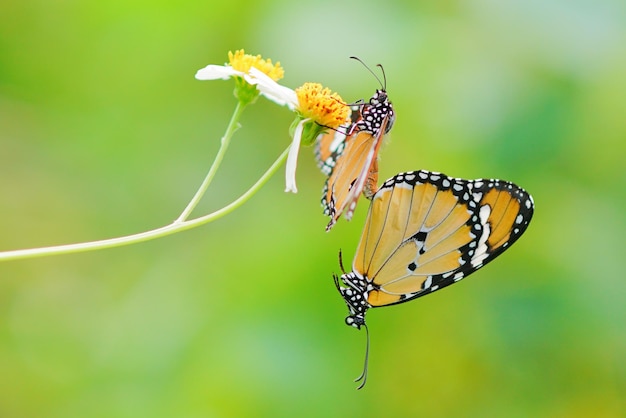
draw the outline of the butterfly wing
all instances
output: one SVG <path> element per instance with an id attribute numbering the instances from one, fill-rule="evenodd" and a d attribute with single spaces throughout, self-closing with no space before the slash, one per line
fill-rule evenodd
<path id="1" fill-rule="evenodd" d="M 336 164 L 337 160 L 345 150 L 347 133 L 349 131 L 351 124 L 346 124 L 340 126 L 336 131 L 332 130 L 329 132 L 322 134 L 317 138 L 314 151 L 317 164 L 324 175 L 330 176 Z"/>
<path id="2" fill-rule="evenodd" d="M 334 168 L 337 160 L 345 148 L 347 136 L 353 132 L 355 128 L 353 128 L 354 124 L 361 118 L 361 105 L 350 105 L 350 122 L 341 125 L 335 130 L 328 129 L 330 131 L 320 135 L 316 140 L 314 152 L 317 164 L 324 175 L 329 176 Z"/>
<path id="3" fill-rule="evenodd" d="M 353 264 L 353 270 L 371 281 L 372 288 L 368 293 L 368 302 L 372 307 L 401 303 L 424 295 L 459 281 L 492 260 L 514 243 L 526 229 L 533 215 L 533 201 L 529 194 L 512 183 L 499 180 L 467 180 L 452 178 L 443 174 L 420 170 L 399 174 L 386 181 L 373 198 L 364 229 Z"/>
<path id="4" fill-rule="evenodd" d="M 344 211 L 346 219 L 350 220 L 354 211 L 358 199 L 366 184 L 377 183 L 377 165 L 374 164 L 382 141 L 382 134 L 374 135 L 364 130 L 355 134 L 347 140 L 343 153 L 337 158 L 336 163 L 324 187 L 322 202 L 324 209 L 324 214 L 331 217 L 327 229 L 331 228 Z"/>
<path id="5" fill-rule="evenodd" d="M 368 103 L 354 108 L 351 116 L 352 122 L 346 125 L 335 133 L 327 133 L 319 138 L 316 145 L 316 156 L 320 169 L 329 176 L 324 187 L 322 202 L 325 214 L 331 217 L 326 229 L 330 229 L 344 212 L 346 219 L 350 220 L 361 192 L 365 192 L 367 198 L 371 198 L 377 189 L 378 171 L 377 160 L 379 151 L 384 135 L 389 132 L 395 120 L 395 114 L 384 90 L 377 90 Z"/>

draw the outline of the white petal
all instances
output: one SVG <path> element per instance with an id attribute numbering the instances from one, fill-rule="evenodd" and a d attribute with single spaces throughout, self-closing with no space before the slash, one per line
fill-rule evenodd
<path id="1" fill-rule="evenodd" d="M 247 82 L 251 84 L 256 84 L 259 91 L 268 99 L 280 105 L 286 105 L 293 111 L 298 105 L 297 97 L 295 91 L 278 83 L 261 71 L 254 67 L 250 67 L 249 75 L 244 75 Z"/>
<path id="2" fill-rule="evenodd" d="M 209 65 L 197 71 L 195 78 L 199 80 L 208 80 L 223 79 L 227 79 L 233 76 L 243 76 L 242 72 L 235 70 L 229 66 Z"/>
<path id="3" fill-rule="evenodd" d="M 287 160 L 285 173 L 286 183 L 286 187 L 285 192 L 290 192 L 297 193 L 296 180 L 295 180 L 297 164 L 298 155 L 304 124 L 312 119 L 308 118 L 299 122 L 295 129 L 292 144 L 291 144 Z"/>

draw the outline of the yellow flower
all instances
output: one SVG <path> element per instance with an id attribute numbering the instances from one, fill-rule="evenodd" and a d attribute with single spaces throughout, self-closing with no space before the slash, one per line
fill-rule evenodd
<path id="1" fill-rule="evenodd" d="M 256 87 L 257 81 L 251 72 L 255 70 L 274 81 L 281 79 L 284 75 L 284 71 L 279 62 L 274 65 L 270 59 L 263 59 L 260 54 L 255 56 L 247 54 L 246 55 L 243 49 L 233 52 L 229 51 L 228 55 L 229 59 L 228 63 L 222 66 L 218 65 L 209 65 L 197 71 L 195 78 L 199 80 L 205 80 L 226 79 L 234 77 L 236 82 L 235 95 L 239 101 L 245 104 L 252 103 L 259 96 L 259 91 Z M 262 93 L 272 101 L 272 97 Z"/>
<path id="2" fill-rule="evenodd" d="M 333 93 L 330 89 L 322 87 L 320 83 L 310 83 L 308 82 L 295 90 L 298 101 L 298 111 L 304 118 L 308 118 L 314 120 L 318 124 L 329 128 L 336 129 L 347 120 L 350 114 L 350 109 L 337 93 Z"/>
<path id="3" fill-rule="evenodd" d="M 351 112 L 350 108 L 337 93 L 333 93 L 330 89 L 322 87 L 320 83 L 305 83 L 304 85 L 296 89 L 297 105 L 295 109 L 299 116 L 294 122 L 293 139 L 286 165 L 286 192 L 297 192 L 295 177 L 296 173 L 298 152 L 302 142 L 306 145 L 311 145 L 319 135 L 328 129 L 336 129 L 347 121 Z"/>
<path id="4" fill-rule="evenodd" d="M 229 64 L 233 69 L 242 73 L 248 73 L 252 67 L 256 68 L 274 80 L 277 81 L 284 77 L 284 71 L 279 62 L 273 65 L 271 59 L 262 59 L 261 55 L 253 56 L 245 53 L 243 49 L 234 52 L 233 54 L 230 50 L 228 54 L 229 60 Z"/>

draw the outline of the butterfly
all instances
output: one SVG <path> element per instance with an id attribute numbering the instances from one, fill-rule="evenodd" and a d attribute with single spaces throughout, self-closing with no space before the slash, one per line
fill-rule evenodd
<path id="1" fill-rule="evenodd" d="M 490 262 L 513 244 L 526 230 L 534 212 L 534 201 L 526 191 L 510 182 L 494 179 L 468 180 L 450 177 L 441 173 L 420 170 L 398 174 L 384 182 L 372 199 L 362 235 L 353 262 L 351 272 L 346 273 L 339 252 L 339 260 L 343 275 L 333 275 L 336 287 L 350 310 L 345 323 L 360 330 L 363 325 L 367 330 L 365 316 L 368 309 L 403 303 L 431 293 L 457 282 Z M 356 381 L 361 381 L 360 390 L 366 383 L 369 348 L 369 335 L 367 335 L 365 366 L 362 374 Z"/>
<path id="2" fill-rule="evenodd" d="M 395 115 L 392 104 L 389 100 L 386 90 L 386 78 L 383 71 L 384 82 L 367 103 L 356 104 L 352 106 L 351 122 L 340 127 L 336 131 L 320 135 L 316 142 L 315 152 L 318 165 L 324 174 L 328 176 L 323 192 L 322 203 L 324 214 L 331 218 L 326 228 L 328 232 L 338 219 L 344 213 L 347 220 L 351 219 L 359 197 L 363 191 L 367 197 L 371 198 L 377 189 L 378 177 L 378 154 L 384 137 L 391 129 L 395 120 Z"/>

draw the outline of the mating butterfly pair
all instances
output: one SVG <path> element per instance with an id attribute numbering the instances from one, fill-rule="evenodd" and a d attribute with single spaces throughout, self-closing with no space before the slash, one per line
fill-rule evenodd
<path id="1" fill-rule="evenodd" d="M 347 221 L 351 218 L 358 199 L 362 192 L 371 201 L 365 225 L 350 272 L 345 272 L 340 254 L 341 277 L 334 275 L 335 285 L 350 310 L 345 323 L 358 329 L 362 326 L 367 330 L 365 315 L 368 309 L 402 303 L 428 294 L 457 282 L 488 263 L 512 245 L 526 229 L 532 217 L 534 208 L 532 197 L 523 189 L 510 182 L 494 179 L 464 180 L 425 170 L 401 173 L 387 180 L 378 189 L 378 153 L 384 138 L 395 122 L 395 114 L 386 92 L 386 81 L 368 102 L 354 109 L 352 122 L 336 132 L 320 135 L 316 145 L 316 156 L 321 170 L 328 176 L 322 199 L 325 214 L 331 217 L 327 230 L 331 228 L 343 213 Z M 369 339 L 368 334 L 364 371 L 356 381 L 362 381 L 359 390 L 365 385 L 367 374 Z"/>

